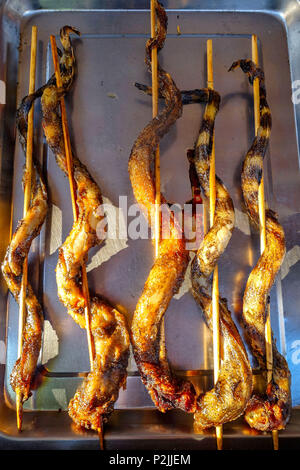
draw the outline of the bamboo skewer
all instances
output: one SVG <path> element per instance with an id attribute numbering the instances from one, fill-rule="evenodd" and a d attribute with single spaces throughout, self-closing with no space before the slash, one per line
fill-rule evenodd
<path id="1" fill-rule="evenodd" d="M 204 322 L 203 329 L 203 341 L 204 349 L 203 353 L 204 355 L 203 360 L 205 370 L 209 369 L 209 340 L 210 336 L 208 328 Z M 203 230 L 204 236 L 205 236 L 209 229 L 209 210 L 206 198 L 204 198 L 203 201 Z M 205 378 L 205 380 L 204 384 L 207 385 L 207 378 Z"/>
<path id="2" fill-rule="evenodd" d="M 63 132 L 67 165 L 70 190 L 74 222 L 77 221 L 78 213 L 76 201 L 76 193 L 74 176 L 73 171 L 73 166 L 71 145 L 68 127 L 66 108 L 64 98 L 63 96 L 60 100 L 61 114 Z M 81 268 L 82 272 L 82 280 L 83 292 L 85 300 L 85 318 L 89 355 L 90 365 L 90 369 L 94 370 L 95 347 L 91 329 L 91 325 L 90 321 L 91 319 L 90 300 L 86 268 L 84 263 Z M 59 88 L 63 87 L 61 77 L 55 37 L 51 34 L 50 39 L 57 86 Z M 98 431 L 100 446 L 102 451 L 104 447 L 103 442 L 103 427 L 101 422 Z"/>
<path id="3" fill-rule="evenodd" d="M 160 217 L 161 195 L 160 170 L 160 149 L 158 145 L 156 150 L 154 167 L 155 169 L 155 235 L 154 233 L 155 241 L 155 257 L 158 257 L 160 238 L 160 228 L 161 224 Z M 154 47 L 151 51 L 151 61 L 152 83 L 152 117 L 155 118 L 158 113 L 158 64 L 157 47 Z M 156 27 L 155 0 L 150 0 L 151 38 L 155 37 Z M 166 356 L 165 341 L 165 324 L 163 318 L 161 327 L 160 344 L 160 356 L 163 360 Z"/>
<path id="4" fill-rule="evenodd" d="M 213 274 L 212 297 L 213 334 L 213 346 L 214 368 L 214 382 L 217 383 L 220 367 L 220 327 L 219 323 L 220 319 L 219 314 L 219 298 L 218 275 L 218 266 L 216 266 Z M 213 139 L 212 154 L 211 159 L 209 181 L 210 195 L 209 200 L 210 222 L 210 226 L 213 226 L 214 221 L 216 194 L 215 175 L 215 144 Z M 214 89 L 213 74 L 213 56 L 212 41 L 210 38 L 207 42 L 207 88 Z M 216 427 L 217 450 L 222 450 L 223 442 L 223 430 L 222 425 Z"/>
<path id="5" fill-rule="evenodd" d="M 66 111 L 64 96 L 60 100 L 62 124 L 64 139 L 69 182 L 72 204 L 74 221 L 76 221 L 78 216 L 76 200 L 76 194 L 75 183 L 73 173 L 72 153 Z M 85 298 L 85 313 L 87 336 L 89 348 L 89 354 L 91 370 L 93 370 L 94 364 L 95 352 L 93 339 L 90 324 L 90 306 L 89 291 L 88 287 L 86 269 L 85 265 L 82 265 L 82 278 L 83 290 Z M 62 82 L 60 72 L 55 38 L 52 34 L 50 38 L 51 42 L 53 59 L 55 71 L 57 87 L 62 88 Z"/>
<path id="6" fill-rule="evenodd" d="M 32 168 L 33 145 L 34 123 L 34 106 L 29 110 L 28 119 L 27 141 L 26 154 L 25 180 L 24 191 L 24 196 L 23 217 L 25 217 L 30 206 L 31 198 Z M 26 298 L 28 274 L 28 256 L 26 256 L 24 260 L 19 301 L 19 314 L 18 337 L 18 357 L 21 357 L 23 345 L 23 334 L 26 316 Z M 31 43 L 30 67 L 29 88 L 29 94 L 34 93 L 35 89 L 36 62 L 37 44 L 37 26 L 32 26 Z M 20 432 L 22 428 L 23 410 L 23 396 L 20 390 L 17 387 L 16 392 L 16 407 L 17 427 Z"/>
<path id="7" fill-rule="evenodd" d="M 160 236 L 160 206 L 161 202 L 160 191 L 160 150 L 158 145 L 156 150 L 155 159 L 155 256 L 157 257 L 159 248 Z M 154 47 L 151 52 L 151 60 L 152 82 L 152 117 L 155 118 L 158 113 L 158 68 L 157 47 Z M 151 35 L 152 39 L 155 36 L 156 28 L 155 1 L 151 0 Z"/>
<path id="8" fill-rule="evenodd" d="M 268 301 L 267 308 L 267 315 L 265 327 L 266 356 L 267 378 L 267 384 L 272 380 L 273 371 L 272 373 L 273 360 L 272 339 L 272 335 L 270 315 L 270 305 Z M 263 173 L 262 175 L 261 182 L 259 188 L 258 200 L 259 208 L 260 236 L 260 247 L 261 255 L 264 251 L 266 246 L 266 226 L 265 211 L 264 180 Z M 257 134 L 260 124 L 260 108 L 259 85 L 259 79 L 255 78 L 253 84 L 254 106 L 255 136 Z M 252 61 L 258 66 L 258 53 L 257 36 L 252 34 Z M 278 450 L 278 431 L 272 431 L 273 444 L 274 450 Z"/>

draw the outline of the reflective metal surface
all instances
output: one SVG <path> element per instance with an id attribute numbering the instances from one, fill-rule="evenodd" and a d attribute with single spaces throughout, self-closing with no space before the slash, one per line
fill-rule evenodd
<path id="1" fill-rule="evenodd" d="M 231 242 L 220 262 L 220 293 L 227 298 L 237 324 L 241 313 L 241 299 L 247 277 L 258 256 L 258 236 L 250 228 L 241 204 L 240 181 L 241 163 L 253 137 L 252 90 L 242 72 L 228 73 L 228 68 L 235 59 L 251 56 L 251 33 L 258 34 L 260 60 L 265 72 L 268 97 L 273 117 L 273 130 L 265 167 L 266 194 L 269 205 L 277 211 L 286 233 L 287 255 L 280 277 L 271 293 L 272 324 L 280 350 L 287 355 L 293 378 L 292 389 L 294 406 L 300 404 L 300 364 L 299 213 L 300 185 L 297 131 L 300 125 L 299 105 L 294 105 L 291 99 L 293 80 L 300 79 L 299 32 L 300 7 L 297 1 L 210 2 L 206 1 L 171 0 L 162 2 L 168 9 L 169 24 L 167 44 L 161 54 L 162 65 L 170 72 L 181 89 L 205 87 L 205 46 L 207 38 L 213 37 L 215 86 L 223 98 L 216 125 L 216 151 L 217 171 L 228 187 L 235 204 L 237 223 Z M 2 22 L 0 79 L 6 83 L 6 105 L 0 105 L 1 120 L 0 137 L 0 225 L 1 231 L 0 254 L 2 260 L 9 239 L 11 222 L 14 228 L 22 213 L 23 195 L 21 185 L 24 157 L 15 135 L 14 118 L 16 106 L 27 92 L 29 67 L 30 31 L 33 24 L 37 24 L 39 41 L 37 85 L 43 84 L 52 71 L 48 37 L 66 23 L 81 29 L 82 37 L 74 40 L 78 71 L 76 81 L 67 102 L 72 141 L 76 153 L 89 168 L 107 200 L 115 206 L 119 206 L 119 196 L 128 196 L 128 206 L 134 201 L 127 170 L 127 163 L 133 141 L 151 116 L 151 102 L 132 86 L 135 81 L 150 82 L 144 63 L 144 46 L 149 33 L 149 1 L 64 1 L 64 9 L 57 9 L 57 1 L 31 1 L 9 0 L 1 6 Z M 30 277 L 44 305 L 46 325 L 39 378 L 39 386 L 25 406 L 24 432 L 18 436 L 15 428 L 14 395 L 9 384 L 9 375 L 16 357 L 18 308 L 1 279 L 0 314 L 0 448 L 93 448 L 98 446 L 97 436 L 75 432 L 65 410 L 68 402 L 89 366 L 86 336 L 68 316 L 57 298 L 54 269 L 57 261 L 57 248 L 67 235 L 72 223 L 68 184 L 44 144 L 38 105 L 36 115 L 36 152 L 47 174 L 52 207 L 40 238 L 33 243 L 30 259 Z M 108 448 L 215 448 L 213 434 L 200 436 L 193 433 L 192 418 L 176 411 L 163 416 L 155 411 L 131 361 L 127 390 L 121 392 L 117 408 L 105 432 Z M 107 258 L 99 261 L 96 251 L 91 253 L 89 279 L 90 288 L 125 308 L 130 319 L 153 260 L 153 249 L 150 240 L 129 240 L 112 247 L 106 246 Z M 193 379 L 202 390 L 211 382 L 211 341 L 189 291 L 173 300 L 166 315 L 166 333 L 168 356 L 173 367 L 185 374 L 194 370 Z M 184 109 L 183 116 L 163 141 L 161 147 L 161 169 L 163 190 L 170 201 L 183 203 L 190 199 L 186 151 L 195 141 L 203 113 L 203 105 L 193 105 Z M 225 448 L 271 448 L 271 438 L 266 435 L 253 435 L 241 420 L 224 426 Z M 279 435 L 283 446 L 292 446 L 295 439 L 300 437 L 300 415 L 296 409 L 288 428 Z"/>

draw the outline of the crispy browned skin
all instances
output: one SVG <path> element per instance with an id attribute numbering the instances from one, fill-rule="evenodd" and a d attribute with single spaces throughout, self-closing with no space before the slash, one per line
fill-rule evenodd
<path id="1" fill-rule="evenodd" d="M 91 329 L 95 346 L 95 358 L 92 371 L 87 376 L 69 404 L 69 414 L 77 425 L 90 429 L 98 430 L 113 410 L 114 404 L 118 397 L 120 387 L 125 386 L 129 353 L 129 336 L 125 317 L 99 295 L 95 295 L 90 299 L 91 315 Z M 101 191 L 86 168 L 77 158 L 73 156 L 73 167 L 77 196 L 76 200 L 78 216 L 69 235 L 59 251 L 59 258 L 56 270 L 56 274 L 59 298 L 65 306 L 72 317 L 83 329 L 86 325 L 84 313 L 85 301 L 82 285 L 82 276 L 81 267 L 86 261 L 89 250 L 102 242 L 96 231 L 98 223 L 104 219 L 99 207 L 102 203 Z M 58 165 L 67 176 L 67 168 L 61 119 L 59 111 L 59 98 L 70 88 L 74 74 L 74 55 L 69 36 L 73 30 L 69 26 L 62 38 L 64 52 L 60 63 L 63 68 L 63 89 L 58 89 L 51 79 L 42 91 L 42 102 L 43 126 L 48 145 L 55 155 Z"/>
<path id="2" fill-rule="evenodd" d="M 24 259 L 28 254 L 32 242 L 39 234 L 47 213 L 48 201 L 47 190 L 38 163 L 34 160 L 33 164 L 31 197 L 31 203 L 26 215 L 18 224 L 6 253 L 2 266 L 2 271 L 8 287 L 18 303 L 20 293 Z M 43 315 L 42 308 L 28 282 L 26 298 L 26 318 L 23 336 L 23 345 L 21 357 L 17 360 L 12 372 L 10 380 L 13 389 L 21 392 L 23 401 L 27 400 L 30 395 L 30 387 L 37 363 L 41 345 L 43 322 Z M 28 114 L 35 99 L 41 96 L 44 86 L 33 94 L 25 97 L 22 101 L 17 113 L 17 122 L 21 145 L 26 156 Z M 72 52 L 68 46 L 68 35 L 70 31 L 77 32 L 72 28 L 65 26 L 61 31 L 61 41 L 68 51 L 61 60 L 61 69 L 64 85 L 67 89 L 72 84 L 73 74 L 68 64 L 71 60 Z M 48 83 L 56 83 L 53 75 Z"/>
<path id="3" fill-rule="evenodd" d="M 283 229 L 279 223 L 276 214 L 270 209 L 266 209 L 266 248 L 249 276 L 243 298 L 243 321 L 249 346 L 261 369 L 266 369 L 265 325 L 266 319 L 266 305 L 268 301 L 269 292 L 284 257 L 285 251 L 285 239 Z M 232 64 L 230 71 L 239 66 L 247 74 L 251 85 L 255 77 L 259 77 L 260 101 L 260 126 L 257 136 L 254 140 L 244 160 L 242 174 L 242 187 L 245 204 L 250 219 L 259 227 L 258 191 L 263 169 L 263 160 L 268 145 L 271 128 L 271 114 L 266 98 L 266 92 L 264 82 L 264 75 L 261 69 L 257 68 L 250 60 L 241 60 Z M 267 386 L 265 395 L 254 394 L 247 407 L 245 414 L 245 419 L 251 427 L 263 431 L 279 430 L 284 428 L 289 418 L 291 406 L 290 383 L 290 373 L 286 360 L 279 352 L 273 339 L 273 379 Z"/>
<path id="4" fill-rule="evenodd" d="M 220 319 L 220 332 L 222 340 L 222 360 L 217 382 L 213 389 L 199 396 L 197 400 L 197 408 L 194 416 L 196 426 L 200 428 L 207 428 L 219 425 L 235 419 L 242 415 L 252 392 L 252 376 L 250 364 L 242 341 L 228 310 L 226 299 L 220 299 L 219 303 Z M 233 204 L 228 192 L 220 179 L 216 176 L 216 202 L 214 223 L 204 238 L 193 261 L 191 273 L 192 285 L 192 293 L 202 312 L 207 325 L 212 332 L 212 279 L 211 275 L 218 260 L 226 248 L 231 236 L 234 225 L 234 213 Z M 220 98 L 217 92 L 210 90 L 206 90 L 207 96 L 207 103 L 199 136 L 194 152 L 194 156 L 190 155 L 190 159 L 194 164 L 204 198 L 209 199 L 209 178 L 213 135 L 215 118 L 218 111 Z"/>
<path id="5" fill-rule="evenodd" d="M 31 197 L 30 206 L 25 217 L 20 220 L 9 244 L 2 266 L 2 272 L 9 289 L 18 303 L 21 289 L 21 284 L 24 261 L 30 249 L 32 242 L 39 234 L 47 213 L 48 205 L 48 199 L 46 187 L 38 164 L 35 160 L 33 166 L 31 188 Z M 10 382 L 14 392 L 17 388 L 21 393 L 23 402 L 27 400 L 31 394 L 30 390 L 38 359 L 41 346 L 42 331 L 43 325 L 43 313 L 42 308 L 30 284 L 28 282 L 25 302 L 26 304 L 26 314 L 23 335 L 23 344 L 21 356 L 17 360 L 11 373 Z M 17 114 L 17 122 L 21 144 L 23 148 L 24 154 L 26 154 L 27 135 L 27 123 L 28 115 L 32 102 L 25 105 L 23 100 Z"/>
<path id="6" fill-rule="evenodd" d="M 195 390 L 189 382 L 181 380 L 172 375 L 169 365 L 165 359 L 160 356 L 160 333 L 163 316 L 171 299 L 182 283 L 187 266 L 189 257 L 186 251 L 182 231 L 171 213 L 170 238 L 161 240 L 159 248 L 159 253 L 151 270 L 134 313 L 131 331 L 135 359 L 144 384 L 147 388 L 153 401 L 160 411 L 165 411 L 172 408 L 180 408 L 186 411 L 190 411 L 194 408 L 195 400 Z M 181 115 L 182 111 L 181 95 L 170 75 L 159 67 L 158 74 L 160 92 L 166 103 L 161 113 L 144 128 L 133 145 L 129 161 L 129 173 L 134 194 L 137 201 L 143 208 L 150 225 L 154 220 L 155 187 L 151 168 L 156 148 L 162 138 Z M 164 10 L 160 4 L 156 1 L 156 12 L 158 20 L 156 37 L 148 41 L 146 48 L 146 62 L 150 71 L 151 67 L 150 60 L 151 49 L 155 44 L 160 50 L 163 46 L 166 34 L 167 18 Z"/>

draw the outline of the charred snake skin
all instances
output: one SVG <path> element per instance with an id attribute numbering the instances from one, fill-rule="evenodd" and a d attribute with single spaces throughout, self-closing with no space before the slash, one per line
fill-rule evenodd
<path id="1" fill-rule="evenodd" d="M 266 248 L 249 276 L 246 286 L 243 299 L 243 322 L 248 343 L 253 354 L 262 370 L 266 369 L 265 324 L 266 320 L 266 309 L 269 293 L 284 257 L 285 251 L 285 239 L 283 229 L 279 223 L 276 214 L 270 209 L 266 209 Z M 270 109 L 267 102 L 263 71 L 255 66 L 251 60 L 241 60 L 232 64 L 229 70 L 233 70 L 239 66 L 248 77 L 251 85 L 256 76 L 259 80 L 260 104 L 260 126 L 257 134 L 244 160 L 241 179 L 244 201 L 250 220 L 259 227 L 259 215 L 258 192 L 263 170 L 263 161 L 268 144 L 272 125 Z M 261 431 L 270 431 L 283 429 L 289 419 L 291 406 L 290 385 L 290 372 L 286 360 L 278 351 L 274 339 L 272 339 L 273 357 L 273 380 L 268 384 L 264 395 L 253 394 L 245 413 L 245 419 L 251 427 Z"/>
<path id="2" fill-rule="evenodd" d="M 105 299 L 98 295 L 94 295 L 90 300 L 91 318 L 90 322 L 93 339 L 95 346 L 95 357 L 93 367 L 69 404 L 69 414 L 76 425 L 89 429 L 98 430 L 113 411 L 114 404 L 118 397 L 120 387 L 126 384 L 130 340 L 125 317 Z M 82 278 L 81 267 L 86 261 L 89 250 L 103 241 L 97 232 L 97 224 L 103 220 L 103 215 L 99 208 L 102 203 L 102 196 L 99 188 L 84 165 L 74 155 L 73 160 L 73 173 L 76 190 L 77 219 L 74 223 L 71 232 L 60 249 L 56 273 L 58 296 L 72 317 L 82 329 L 86 326 L 84 311 L 86 303 L 82 285 Z M 64 27 L 61 34 L 63 51 L 60 61 L 63 88 L 58 90 L 53 76 L 37 93 L 35 97 L 41 96 L 43 119 L 42 123 L 47 142 L 53 153 L 59 166 L 66 175 L 68 174 L 59 104 L 59 100 L 70 88 L 73 81 L 75 70 L 75 60 L 69 34 L 79 32 L 71 27 Z"/>
<path id="3" fill-rule="evenodd" d="M 194 415 L 195 425 L 199 428 L 207 428 L 231 421 L 242 415 L 252 392 L 252 376 L 250 364 L 242 341 L 228 309 L 226 299 L 219 298 L 220 324 L 220 335 L 222 339 L 222 358 L 218 378 L 214 388 L 198 397 L 196 411 Z M 205 236 L 192 263 L 191 275 L 192 287 L 192 293 L 203 314 L 205 321 L 212 333 L 212 274 L 220 257 L 225 250 L 230 239 L 234 225 L 234 210 L 232 201 L 228 192 L 220 179 L 216 176 L 216 201 L 214 219 L 214 223 Z M 194 151 L 194 156 L 190 157 L 194 164 L 204 199 L 209 199 L 209 178 L 215 118 L 219 108 L 220 97 L 216 91 L 207 89 L 207 103 L 202 124 L 197 142 Z"/>
<path id="4" fill-rule="evenodd" d="M 132 321 L 131 333 L 134 356 L 143 382 L 157 408 L 163 412 L 169 409 L 178 408 L 187 411 L 192 411 L 195 403 L 195 391 L 192 385 L 187 381 L 181 380 L 174 376 L 166 359 L 160 356 L 160 337 L 162 320 L 170 301 L 181 285 L 189 260 L 189 256 L 185 248 L 182 230 L 178 225 L 174 216 L 170 213 L 170 238 L 161 240 L 158 255 L 146 281 L 142 294 L 137 304 Z M 170 75 L 158 66 L 158 77 L 160 93 L 164 98 L 165 105 L 162 111 L 145 127 L 136 140 L 131 151 L 128 169 L 135 198 L 144 210 L 146 217 L 150 224 L 154 221 L 155 205 L 155 187 L 151 167 L 156 149 L 161 139 L 181 115 L 182 111 L 181 95 Z M 150 72 L 151 68 L 150 60 L 152 47 L 157 46 L 158 50 L 163 47 L 166 35 L 167 18 L 164 10 L 160 3 L 155 2 L 157 21 L 156 35 L 147 42 L 146 51 L 146 63 Z M 163 194 L 160 201 L 165 202 Z"/>
<path id="5" fill-rule="evenodd" d="M 31 196 L 30 205 L 24 218 L 20 220 L 9 244 L 2 266 L 2 272 L 8 287 L 17 302 L 19 303 L 20 297 L 21 285 L 24 261 L 29 252 L 32 242 L 39 234 L 42 226 L 45 220 L 48 208 L 48 198 L 47 191 L 38 162 L 33 157 L 33 166 L 31 182 Z M 26 310 L 23 335 L 23 342 L 21 355 L 17 360 L 13 368 L 10 378 L 10 382 L 14 391 L 18 390 L 21 394 L 23 403 L 29 398 L 32 382 L 36 368 L 41 346 L 42 334 L 44 317 L 42 308 L 30 284 L 31 283 L 27 283 L 26 295 L 25 300 Z M 23 149 L 24 155 L 26 155 L 27 139 L 27 127 L 28 115 L 31 105 L 26 107 L 21 106 L 17 113 L 17 125 L 21 144 Z M 26 171 L 24 177 L 26 180 Z"/>

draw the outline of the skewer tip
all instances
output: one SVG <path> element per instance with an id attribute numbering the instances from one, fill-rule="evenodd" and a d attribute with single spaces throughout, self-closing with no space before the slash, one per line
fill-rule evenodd
<path id="1" fill-rule="evenodd" d="M 222 426 L 216 426 L 216 436 L 217 446 L 217 450 L 222 450 L 223 448 L 223 430 Z"/>
<path id="2" fill-rule="evenodd" d="M 213 48 L 212 39 L 208 39 L 207 42 L 207 87 L 211 89 L 215 88 L 214 87 L 213 74 Z"/>
<path id="3" fill-rule="evenodd" d="M 272 431 L 273 447 L 274 450 L 279 450 L 279 443 L 278 432 L 279 431 L 276 430 Z"/>
<path id="4" fill-rule="evenodd" d="M 103 422 L 101 418 L 100 425 L 97 431 L 98 431 L 99 442 L 100 446 L 100 450 L 104 451 L 104 443 L 103 426 Z"/>
<path id="5" fill-rule="evenodd" d="M 22 394 L 18 389 L 16 392 L 16 409 L 17 427 L 18 431 L 20 432 L 22 431 L 23 413 L 23 404 L 22 400 L 23 398 Z"/>
<path id="6" fill-rule="evenodd" d="M 252 39 L 252 47 L 258 48 L 257 47 L 257 36 L 256 34 L 252 34 L 251 41 Z"/>

